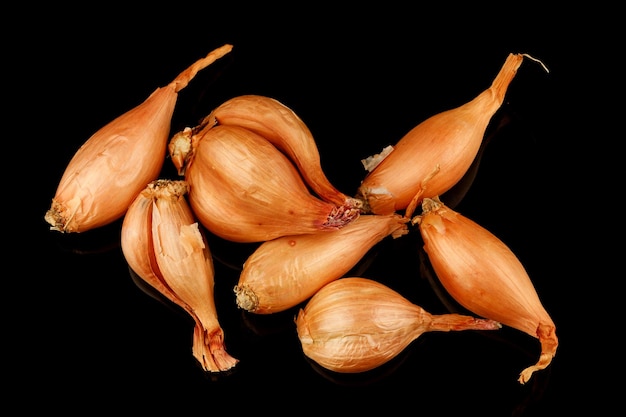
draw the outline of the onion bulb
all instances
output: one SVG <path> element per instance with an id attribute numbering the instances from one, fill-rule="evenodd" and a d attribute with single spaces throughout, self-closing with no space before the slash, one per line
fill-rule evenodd
<path id="1" fill-rule="evenodd" d="M 538 339 L 541 344 L 541 354 L 536 364 L 523 370 L 519 377 L 519 383 L 526 383 L 534 372 L 545 368 L 551 363 L 558 346 L 555 324 L 544 307 L 528 274 L 521 262 L 507 245 L 482 226 L 448 207 L 437 198 L 433 199 L 427 198 L 422 201 L 423 214 L 413 219 L 413 223 L 418 223 L 420 232 L 424 241 L 424 249 L 439 280 L 448 293 L 461 305 L 473 313 L 486 318 L 492 319 L 523 332 Z"/>
<path id="2" fill-rule="evenodd" d="M 161 171 L 166 153 L 171 121 L 178 94 L 195 76 L 197 72 L 231 51 L 232 46 L 227 44 L 213 51 L 190 66 L 165 87 L 158 88 L 142 103 L 113 120 L 97 131 L 80 147 L 68 164 L 58 186 L 50 208 L 43 217 L 51 225 L 50 229 L 68 233 L 73 232 L 82 232 L 108 224 L 122 217 L 135 197 L 150 181 L 155 180 Z"/>
<path id="3" fill-rule="evenodd" d="M 424 333 L 433 331 L 496 330 L 502 327 L 497 321 L 456 314 L 433 315 L 410 301 L 394 290 L 377 281 L 360 277 L 347 277 L 329 283 L 319 290 L 298 313 L 296 320 L 297 334 L 305 355 L 321 366 L 331 371 L 343 373 L 355 373 L 369 371 L 386 363 L 397 356 L 412 342 Z"/>
<path id="4" fill-rule="evenodd" d="M 235 290 L 237 306 L 255 314 L 268 314 L 283 311 L 309 299 L 314 293 L 326 284 L 341 277 L 359 262 L 373 246 L 389 235 L 396 238 L 408 233 L 406 218 L 394 214 L 389 216 L 377 215 L 362 215 L 357 219 L 339 230 L 330 233 L 320 232 L 309 234 L 284 236 L 262 243 L 245 262 Z"/>
<path id="5" fill-rule="evenodd" d="M 270 240 L 284 235 L 311 233 L 319 231 L 336 231 L 359 216 L 360 211 L 324 201 L 311 194 L 293 163 L 273 144 L 255 132 L 239 126 L 219 125 L 202 129 L 198 132 L 188 128 L 174 136 L 170 143 L 170 152 L 185 164 L 185 179 L 190 185 L 189 200 L 192 208 L 201 223 L 214 234 L 228 240 L 238 242 L 257 242 Z"/>
<path id="6" fill-rule="evenodd" d="M 441 195 L 452 187 L 462 178 L 476 157 L 488 125 L 493 115 L 501 106 L 508 87 L 526 55 L 510 53 L 490 86 L 472 100 L 458 107 L 436 114 L 421 122 L 402 137 L 393 148 L 388 147 L 376 158 L 369 158 L 363 161 L 368 173 L 358 188 L 357 195 L 364 203 L 364 211 L 379 214 L 386 214 L 401 210 L 407 209 L 407 217 L 411 217 L 415 208 L 422 198 Z"/>
<path id="7" fill-rule="evenodd" d="M 358 208 L 362 205 L 361 201 L 350 197 L 336 189 L 328 179 L 322 169 L 320 155 L 314 138 L 309 128 L 295 112 L 276 99 L 260 95 L 241 95 L 230 99 L 218 106 L 207 116 L 203 122 L 211 125 L 235 125 L 247 128 L 263 136 L 287 155 L 297 167 L 305 181 L 320 198 L 340 206 L 344 205 L 350 208 Z"/>
<path id="8" fill-rule="evenodd" d="M 214 298 L 214 271 L 211 253 L 205 237 L 196 220 L 185 198 L 188 191 L 188 184 L 183 181 L 163 180 L 155 180 L 150 183 L 138 195 L 128 208 L 122 224 L 121 243 L 123 254 L 130 267 L 138 276 L 171 301 L 185 310 L 194 319 L 193 354 L 205 371 L 218 372 L 228 371 L 239 362 L 226 351 L 224 341 L 224 333 L 219 323 Z"/>

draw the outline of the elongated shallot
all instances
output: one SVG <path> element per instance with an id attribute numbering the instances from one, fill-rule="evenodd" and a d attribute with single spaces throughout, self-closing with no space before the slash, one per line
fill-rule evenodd
<path id="1" fill-rule="evenodd" d="M 227 44 L 211 52 L 204 58 L 197 61 L 180 74 L 166 86 L 156 89 L 144 102 L 113 120 L 97 131 L 80 147 L 68 164 L 58 186 L 50 208 L 45 214 L 45 220 L 51 225 L 50 229 L 66 233 L 75 232 L 82 232 L 109 224 L 122 217 L 137 194 L 151 181 L 156 179 L 163 166 L 170 130 L 171 120 L 179 92 L 194 78 L 197 72 L 231 51 L 232 46 Z"/>
<path id="2" fill-rule="evenodd" d="M 240 308 L 258 314 L 267 314 L 283 311 L 305 301 L 326 284 L 341 277 L 357 264 L 370 249 L 387 236 L 397 238 L 408 233 L 407 219 L 396 214 L 390 215 L 362 215 L 357 219 L 339 230 L 330 233 L 322 232 L 308 234 L 284 236 L 262 243 L 245 262 L 235 290 L 237 303 Z"/>
<path id="3" fill-rule="evenodd" d="M 127 211 L 122 225 L 121 240 L 123 254 L 132 270 L 141 278 L 170 300 L 182 308 L 194 319 L 193 354 L 205 371 L 222 372 L 230 370 L 239 362 L 225 350 L 224 333 L 219 322 L 214 297 L 214 269 L 211 253 L 203 231 L 199 226 L 185 198 L 188 191 L 188 184 L 183 181 L 163 180 L 152 181 L 135 199 Z"/>
<path id="4" fill-rule="evenodd" d="M 422 201 L 423 213 L 412 220 L 417 223 L 424 241 L 424 248 L 435 272 L 442 285 L 455 300 L 474 314 L 491 319 L 524 332 L 538 339 L 541 344 L 541 354 L 536 364 L 523 370 L 519 377 L 519 382 L 526 383 L 534 372 L 545 368 L 551 363 L 558 346 L 555 324 L 543 305 L 526 270 L 518 258 L 507 245 L 482 226 L 446 206 L 437 198 L 433 199 L 427 198 Z"/>
<path id="5" fill-rule="evenodd" d="M 493 115 L 502 105 L 506 91 L 526 55 L 522 54 L 509 54 L 502 67 L 490 86 L 472 100 L 458 107 L 436 114 L 421 122 L 402 137 L 396 145 L 382 152 L 379 158 L 366 159 L 369 172 L 364 179 L 358 189 L 357 196 L 364 201 L 364 211 L 379 214 L 386 214 L 406 209 L 409 218 L 422 198 L 441 195 L 452 187 L 462 178 L 476 157 L 488 125 Z M 369 166 L 372 160 L 377 162 Z"/>

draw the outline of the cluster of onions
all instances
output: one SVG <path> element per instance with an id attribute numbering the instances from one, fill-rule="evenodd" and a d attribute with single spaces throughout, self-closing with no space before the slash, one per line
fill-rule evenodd
<path id="1" fill-rule="evenodd" d="M 171 182 L 157 179 L 165 161 L 172 118 L 179 92 L 188 85 L 198 72 L 231 51 L 233 45 L 225 44 L 189 66 L 165 87 L 158 88 L 142 103 L 116 118 L 95 132 L 76 152 L 66 167 L 58 186 L 50 208 L 43 217 L 51 229 L 64 233 L 80 233 L 107 225 L 123 217 L 121 241 L 124 256 L 133 272 L 171 301 L 188 312 L 195 322 L 192 352 L 205 371 L 222 372 L 229 370 L 239 362 L 225 350 L 223 332 L 218 321 L 213 296 L 214 272 L 211 253 L 206 243 L 206 239 L 184 197 L 189 187 L 183 182 Z"/>
<path id="2" fill-rule="evenodd" d="M 363 199 L 365 212 L 382 214 L 405 210 L 405 217 L 412 217 L 417 206 L 422 203 L 422 214 L 414 217 L 412 223 L 417 224 L 424 243 L 424 248 L 435 272 L 444 287 L 457 302 L 478 316 L 492 319 L 537 338 L 541 344 L 541 353 L 537 363 L 523 370 L 518 379 L 521 384 L 526 383 L 535 371 L 545 369 L 555 356 L 558 345 L 555 325 L 542 303 L 525 268 L 508 246 L 486 229 L 443 204 L 438 196 L 453 188 L 465 174 L 478 154 L 488 124 L 502 103 L 507 89 L 524 57 L 536 60 L 526 54 L 510 54 L 489 88 L 464 105 L 434 115 L 414 127 L 393 147 L 387 147 L 381 153 L 361 161 L 369 172 L 359 187 L 357 195 Z"/>
<path id="3" fill-rule="evenodd" d="M 489 120 L 500 107 L 508 87 L 525 57 L 535 59 L 525 54 L 510 54 L 489 88 L 464 105 L 432 116 L 414 127 L 394 145 L 362 161 L 368 171 L 353 198 L 335 188 L 324 174 L 314 136 L 294 111 L 277 100 L 259 95 L 236 96 L 218 106 L 196 126 L 185 128 L 167 140 L 176 94 L 202 68 L 230 51 L 228 44 L 199 61 L 137 108 L 110 123 L 85 143 L 68 166 L 46 218 L 54 230 L 76 233 L 104 225 L 124 215 L 121 238 L 123 253 L 131 269 L 143 280 L 190 315 L 195 321 L 193 355 L 208 372 L 224 372 L 239 362 L 227 353 L 215 306 L 213 263 L 204 230 L 231 242 L 260 244 L 244 263 L 234 290 L 236 306 L 252 314 L 273 314 L 304 304 L 294 321 L 304 354 L 329 370 L 352 373 L 370 370 L 394 358 L 425 331 L 494 330 L 506 325 L 538 338 L 543 348 L 538 363 L 523 370 L 518 380 L 525 384 L 534 372 L 549 366 L 557 348 L 556 326 L 542 305 L 525 268 L 506 245 L 482 227 L 445 206 L 438 197 L 460 182 L 478 155 Z M 450 295 L 477 317 L 455 314 L 432 315 L 381 283 L 347 273 L 380 241 L 408 235 L 410 225 L 417 225 L 433 269 Z M 167 149 L 181 180 L 157 179 Z M 418 206 L 423 213 L 413 215 Z"/>
<path id="4" fill-rule="evenodd" d="M 423 214 L 413 217 L 412 223 L 417 224 L 435 273 L 451 296 L 472 313 L 519 330 L 539 339 L 542 348 L 540 357 L 536 364 L 523 370 L 518 379 L 520 383 L 525 384 L 535 371 L 546 368 L 552 361 L 558 346 L 556 326 L 543 306 L 525 269 L 513 252 L 500 240 L 482 227 L 442 204 L 438 197 L 456 185 L 471 166 L 479 151 L 489 122 L 502 103 L 507 89 L 524 57 L 534 58 L 520 54 L 510 54 L 490 87 L 466 104 L 430 117 L 411 130 L 393 147 L 387 147 L 380 153 L 362 161 L 369 172 L 359 187 L 357 196 L 364 201 L 363 212 L 383 215 L 405 210 L 405 218 L 410 218 L 421 201 Z M 424 329 L 408 332 L 411 324 L 395 322 L 398 311 L 386 311 L 381 308 L 368 309 L 368 302 L 362 302 L 358 285 L 366 284 L 351 277 L 348 283 L 332 282 L 318 291 L 297 317 L 298 333 L 305 354 L 322 366 L 338 372 L 359 372 L 379 365 L 397 354 Z M 394 337 L 396 331 L 403 337 Z M 377 300 L 378 307 L 383 301 Z"/>

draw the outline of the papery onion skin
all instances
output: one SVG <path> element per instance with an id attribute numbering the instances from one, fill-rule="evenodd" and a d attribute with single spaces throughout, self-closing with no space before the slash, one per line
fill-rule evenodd
<path id="1" fill-rule="evenodd" d="M 412 342 L 424 333 L 432 331 L 496 330 L 502 327 L 496 321 L 455 314 L 432 315 L 394 290 L 379 282 L 361 277 L 346 277 L 329 283 L 319 290 L 298 313 L 296 320 L 297 332 L 304 354 L 321 366 L 331 371 L 343 373 L 357 373 L 369 371 L 386 363 L 397 356 Z"/>
<path id="2" fill-rule="evenodd" d="M 202 324 L 191 307 L 184 302 L 166 283 L 158 267 L 154 251 L 152 232 L 153 187 L 160 187 L 161 179 L 150 182 L 147 187 L 138 194 L 125 213 L 121 229 L 121 248 L 125 259 L 133 272 L 170 301 L 184 310 L 195 321 L 192 351 L 193 355 L 200 364 L 204 364 L 205 357 L 209 356 L 204 341 L 204 332 Z M 180 182 L 186 194 L 189 185 Z"/>
<path id="3" fill-rule="evenodd" d="M 386 214 L 406 209 L 411 205 L 407 216 L 411 217 L 413 210 L 422 198 L 440 195 L 454 186 L 468 170 L 477 154 L 487 127 L 493 115 L 501 106 L 507 89 L 522 62 L 524 55 L 518 54 L 509 54 L 504 64 L 490 87 L 468 102 L 456 108 L 445 111 L 432 116 L 418 124 L 400 139 L 389 154 L 366 175 L 357 192 L 357 197 L 364 201 L 364 211 L 379 214 Z"/>
<path id="4" fill-rule="evenodd" d="M 239 362 L 226 351 L 224 341 L 224 333 L 219 322 L 215 303 L 214 284 L 215 272 L 211 252 L 206 238 L 185 198 L 187 186 L 182 187 L 178 181 L 167 181 L 154 190 L 154 204 L 152 212 L 152 232 L 155 255 L 159 269 L 165 282 L 180 299 L 192 308 L 202 325 L 202 329 L 193 329 L 195 338 L 203 336 L 207 354 L 203 356 L 203 367 L 210 372 L 224 372 L 234 367 Z M 200 330 L 202 335 L 195 335 Z"/>
<path id="5" fill-rule="evenodd" d="M 137 194 L 151 181 L 157 178 L 163 166 L 170 130 L 171 120 L 179 92 L 195 75 L 198 71 L 232 50 L 232 45 L 225 45 L 208 54 L 205 58 L 199 60 L 182 72 L 167 86 L 156 89 L 144 102 L 113 120 L 98 130 L 82 145 L 69 162 L 60 181 L 50 207 L 43 218 L 51 225 L 50 229 L 66 233 L 83 232 L 106 225 L 122 217 Z"/>
<path id="6" fill-rule="evenodd" d="M 156 261 L 152 239 L 152 231 L 153 187 L 157 185 L 159 181 L 154 181 L 138 194 L 125 213 L 121 228 L 121 246 L 122 252 L 130 268 L 142 279 L 171 301 L 189 312 L 192 311 L 164 282 Z"/>
<path id="7" fill-rule="evenodd" d="M 243 309 L 256 314 L 270 314 L 286 310 L 307 300 L 318 290 L 326 284 L 344 275 L 361 260 L 372 247 L 387 236 L 396 238 L 408 233 L 407 219 L 396 214 L 387 216 L 371 215 L 362 215 L 357 219 L 339 230 L 330 233 L 322 232 L 310 234 L 283 236 L 263 243 L 252 253 L 245 262 L 237 285 L 234 289 L 238 306 Z"/>
<path id="8" fill-rule="evenodd" d="M 190 185 L 189 201 L 200 222 L 215 235 L 234 242 L 257 242 L 270 240 L 281 236 L 337 230 L 357 218 L 361 212 L 357 209 L 348 209 L 322 200 L 310 193 L 295 166 L 282 152 L 262 136 L 240 126 L 220 125 L 203 130 L 192 138 L 193 152 L 185 171 L 185 179 Z"/>
<path id="9" fill-rule="evenodd" d="M 520 375 L 519 382 L 527 383 L 534 371 L 546 368 L 551 362 L 556 353 L 558 342 L 555 324 L 543 305 L 527 272 L 520 260 L 507 245 L 489 231 L 472 220 L 449 208 L 437 198 L 433 199 L 427 198 L 422 203 L 423 213 L 415 218 L 424 241 L 424 247 L 432 267 L 446 291 L 460 304 L 473 313 L 486 318 L 492 319 L 539 339 L 541 346 L 541 356 L 536 364 L 523 370 Z"/>
<path id="10" fill-rule="evenodd" d="M 293 110 L 274 98 L 260 95 L 242 95 L 231 98 L 217 107 L 202 122 L 211 125 L 234 125 L 244 127 L 261 135 L 272 143 L 287 155 L 297 167 L 305 181 L 320 198 L 340 206 L 346 205 L 351 208 L 358 208 L 362 205 L 362 201 L 349 197 L 338 190 L 328 179 L 322 169 L 320 155 L 314 138 L 309 128 Z"/>
<path id="11" fill-rule="evenodd" d="M 224 343 L 224 334 L 218 320 L 213 291 L 214 273 L 211 254 L 206 240 L 185 199 L 189 186 L 185 181 L 162 180 L 151 181 L 128 208 L 122 226 L 121 240 L 123 253 L 132 270 L 141 278 L 170 300 L 185 310 L 195 321 L 192 352 L 206 372 L 224 372 L 234 367 L 239 362 L 226 351 Z"/>
<path id="12" fill-rule="evenodd" d="M 164 87 L 157 90 L 142 104 L 115 119 L 99 130 L 85 142 L 70 161 L 61 179 L 50 209 L 46 214 L 46 221 L 52 225 L 50 229 L 66 233 L 82 232 L 106 225 L 121 217 L 139 191 L 158 176 L 163 165 L 170 126 L 170 117 L 173 111 L 177 95 L 171 87 Z"/>

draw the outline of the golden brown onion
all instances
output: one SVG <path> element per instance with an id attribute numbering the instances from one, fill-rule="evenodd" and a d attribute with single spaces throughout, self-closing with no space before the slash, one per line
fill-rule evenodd
<path id="1" fill-rule="evenodd" d="M 360 277 L 347 277 L 329 283 L 317 292 L 299 312 L 296 321 L 297 333 L 305 355 L 323 367 L 332 371 L 344 373 L 355 373 L 368 371 L 380 366 L 394 358 L 404 350 L 410 343 L 427 331 L 495 330 L 501 327 L 498 322 L 464 315 L 452 314 L 432 315 L 397 292 L 377 281 Z"/>
<path id="2" fill-rule="evenodd" d="M 414 223 L 418 223 L 425 244 L 424 248 L 435 272 L 445 289 L 456 301 L 474 314 L 491 319 L 524 332 L 538 339 L 541 344 L 541 354 L 537 363 L 523 370 L 518 378 L 521 383 L 526 383 L 534 372 L 545 368 L 551 363 L 558 346 L 555 324 L 545 309 L 527 272 L 521 262 L 507 245 L 482 226 L 444 205 L 438 198 L 433 199 L 427 198 L 422 202 L 423 214 L 414 218 Z"/>
<path id="3" fill-rule="evenodd" d="M 187 147 L 193 156 L 186 159 L 185 178 L 190 186 L 189 201 L 200 222 L 214 234 L 228 240 L 239 242 L 254 242 L 265 241 L 286 235 L 338 230 L 359 216 L 360 211 L 324 201 L 311 194 L 294 165 L 279 149 L 260 135 L 240 126 L 218 125 L 193 134 L 193 130 L 186 130 L 174 136 L 170 149 L 179 150 Z"/>
<path id="4" fill-rule="evenodd" d="M 122 217 L 137 194 L 151 181 L 156 179 L 162 168 L 169 138 L 171 120 L 178 94 L 199 71 L 232 50 L 232 45 L 225 45 L 208 54 L 205 58 L 199 60 L 178 75 L 171 83 L 154 91 L 144 102 L 113 120 L 93 134 L 80 148 L 69 162 L 60 181 L 50 208 L 44 216 L 51 229 L 63 232 L 82 232 L 108 224 Z"/>
<path id="5" fill-rule="evenodd" d="M 415 208 L 422 198 L 440 195 L 451 188 L 460 180 L 471 165 L 478 152 L 487 127 L 494 113 L 500 108 L 509 85 L 526 55 L 520 54 L 509 54 L 504 64 L 489 88 L 462 106 L 433 115 L 416 126 L 400 139 L 394 147 L 385 150 L 372 166 L 361 184 L 356 195 L 364 201 L 364 211 L 379 214 L 386 214 L 407 209 L 407 217 L 411 217 Z"/>
<path id="6" fill-rule="evenodd" d="M 183 181 L 155 180 L 149 184 L 136 198 L 127 210 L 122 226 L 121 241 L 123 253 L 132 270 L 141 278 L 170 300 L 182 308 L 194 319 L 193 354 L 205 370 L 211 372 L 221 372 L 229 370 L 239 362 L 225 350 L 224 334 L 218 320 L 213 291 L 214 281 L 214 272 L 211 253 L 204 235 L 184 197 L 188 190 L 188 184 Z"/>
<path id="7" fill-rule="evenodd" d="M 241 95 L 230 99 L 218 106 L 202 122 L 211 125 L 234 125 L 244 127 L 261 135 L 272 143 L 287 155 L 296 165 L 305 181 L 320 198 L 340 206 L 346 206 L 350 208 L 359 208 L 363 203 L 359 200 L 349 197 L 335 188 L 328 179 L 322 169 L 320 155 L 314 138 L 309 128 L 294 111 L 276 99 L 260 95 Z"/>
<path id="8" fill-rule="evenodd" d="M 362 215 L 357 219 L 339 230 L 330 233 L 320 232 L 311 234 L 284 236 L 262 243 L 245 262 L 235 290 L 238 307 L 253 313 L 268 314 L 283 311 L 305 301 L 326 284 L 341 277 L 354 267 L 373 246 L 389 235 L 396 238 L 408 233 L 406 218 L 395 214 L 387 216 L 377 215 Z"/>

